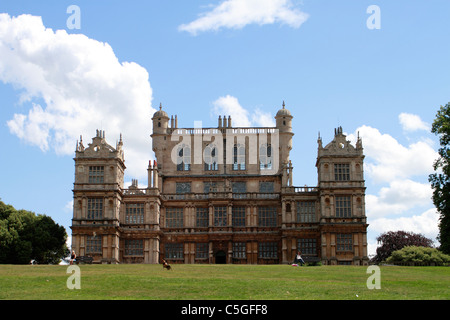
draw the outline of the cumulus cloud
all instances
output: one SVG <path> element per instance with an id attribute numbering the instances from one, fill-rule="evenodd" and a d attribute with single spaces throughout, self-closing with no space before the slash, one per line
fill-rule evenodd
<path id="1" fill-rule="evenodd" d="M 438 226 L 439 215 L 437 213 L 436 209 L 432 208 L 427 210 L 421 214 L 407 217 L 401 217 L 391 218 L 387 217 L 375 219 L 370 222 L 370 228 L 380 234 L 389 231 L 396 231 L 400 230 L 413 232 L 422 234 L 434 241 L 437 236 L 439 231 Z"/>
<path id="2" fill-rule="evenodd" d="M 433 205 L 431 203 L 432 190 L 430 184 L 416 182 L 409 179 L 404 180 L 397 180 L 390 182 L 388 187 L 382 187 L 377 195 L 366 195 L 366 213 L 369 218 L 373 218 L 396 215 L 406 213 L 413 208 Z"/>
<path id="3" fill-rule="evenodd" d="M 363 140 L 364 153 L 366 157 L 365 166 L 365 173 L 376 183 L 390 182 L 399 179 L 404 179 L 410 177 L 430 174 L 433 169 L 433 163 L 438 156 L 437 152 L 433 149 L 431 140 L 425 139 L 412 143 L 407 146 L 400 144 L 395 138 L 388 134 L 382 134 L 378 129 L 365 125 L 358 128 L 359 133 Z M 350 140 L 355 140 L 355 135 L 349 135 Z"/>
<path id="4" fill-rule="evenodd" d="M 85 146 L 95 134 L 96 129 L 105 130 L 107 141 L 114 146 L 121 132 L 123 136 L 128 173 L 145 176 L 146 163 L 152 156 L 150 151 L 148 134 L 151 130 L 151 116 L 155 110 L 151 107 L 152 93 L 148 73 L 144 68 L 133 62 L 119 62 L 111 46 L 81 34 L 69 34 L 64 30 L 53 30 L 44 26 L 41 17 L 26 15 L 11 17 L 7 14 L 0 14 L 0 81 L 11 84 L 21 91 L 19 110 L 7 123 L 10 132 L 26 142 L 39 147 L 44 151 L 53 150 L 60 155 L 73 154 L 76 140 L 83 134 Z"/>
<path id="5" fill-rule="evenodd" d="M 251 114 L 248 110 L 241 106 L 237 98 L 230 95 L 225 95 L 227 96 L 220 97 L 213 102 L 213 106 L 212 113 L 217 116 L 226 116 L 230 115 L 232 119 L 232 123 L 233 127 L 247 127 L 254 126 L 271 127 L 275 126 L 274 117 L 269 113 L 261 110 L 257 107 Z"/>
<path id="6" fill-rule="evenodd" d="M 249 24 L 256 24 L 261 25 L 279 23 L 286 24 L 294 28 L 298 28 L 308 19 L 308 15 L 297 8 L 295 8 L 291 0 L 226 0 L 216 6 L 210 11 L 201 15 L 199 18 L 187 24 L 179 25 L 179 31 L 186 31 L 194 35 L 198 33 L 211 30 L 216 31 L 222 28 L 240 29 Z"/>
<path id="7" fill-rule="evenodd" d="M 430 129 L 430 125 L 423 121 L 418 115 L 406 113 L 401 113 L 399 116 L 399 121 L 402 126 L 403 130 L 408 131 L 415 131 L 422 130 L 429 131 Z"/>

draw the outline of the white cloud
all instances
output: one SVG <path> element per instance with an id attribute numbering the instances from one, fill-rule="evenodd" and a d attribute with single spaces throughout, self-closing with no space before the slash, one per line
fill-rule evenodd
<path id="1" fill-rule="evenodd" d="M 408 131 L 413 131 L 422 130 L 429 131 L 430 129 L 430 125 L 421 120 L 421 118 L 417 115 L 406 113 L 401 113 L 399 116 L 399 121 L 402 126 L 403 130 Z"/>
<path id="2" fill-rule="evenodd" d="M 45 151 L 52 150 L 59 154 L 73 154 L 76 140 L 83 134 L 85 146 L 95 134 L 96 129 L 105 130 L 107 141 L 114 146 L 119 134 L 123 133 L 127 171 L 133 175 L 145 176 L 147 162 L 152 156 L 148 134 L 151 130 L 151 117 L 155 110 L 151 107 L 152 93 L 147 70 L 133 62 L 120 62 L 109 45 L 89 38 L 81 34 L 69 34 L 64 30 L 54 30 L 44 27 L 41 17 L 26 15 L 11 17 L 7 14 L 0 14 L 0 81 L 11 84 L 21 90 L 20 109 L 30 108 L 15 114 L 7 123 L 11 133 L 17 135 L 20 139 Z"/>
<path id="3" fill-rule="evenodd" d="M 274 117 L 269 113 L 261 110 L 257 107 L 251 114 L 248 110 L 241 106 L 237 98 L 233 96 L 228 95 L 220 97 L 213 102 L 213 106 L 212 113 L 217 116 L 226 116 L 230 115 L 232 120 L 232 127 L 246 127 L 255 126 L 270 127 L 274 127 L 275 125 Z"/>
<path id="4" fill-rule="evenodd" d="M 434 241 L 438 234 L 438 223 L 439 217 L 435 208 L 433 208 L 426 211 L 419 215 L 414 215 L 409 217 L 405 217 L 389 218 L 387 217 L 375 219 L 372 221 L 370 221 L 370 227 L 372 231 L 375 231 L 381 234 L 388 231 L 396 231 L 400 230 L 404 231 L 408 231 L 416 233 L 420 233 L 433 240 Z"/>
<path id="5" fill-rule="evenodd" d="M 365 157 L 365 173 L 376 183 L 390 182 L 394 180 L 403 179 L 415 176 L 427 176 L 433 169 L 433 163 L 439 154 L 433 149 L 431 140 L 424 139 L 423 141 L 418 141 L 413 143 L 408 146 L 404 146 L 391 136 L 387 134 L 382 134 L 378 129 L 367 126 L 362 126 L 357 129 L 362 137 Z M 355 140 L 355 135 L 349 135 L 349 140 Z"/>
<path id="6" fill-rule="evenodd" d="M 179 25 L 179 31 L 186 31 L 194 35 L 198 33 L 211 30 L 216 31 L 222 28 L 240 29 L 249 24 L 256 24 L 261 25 L 279 23 L 286 24 L 294 28 L 298 28 L 309 18 L 307 14 L 294 7 L 292 0 L 226 0 L 216 6 L 210 11 L 201 15 L 199 18 L 187 24 Z"/>
<path id="7" fill-rule="evenodd" d="M 377 195 L 366 194 L 366 215 L 370 218 L 375 218 L 394 215 L 402 214 L 416 207 L 432 206 L 431 200 L 432 190 L 430 185 L 413 181 L 408 179 L 403 180 L 397 180 L 390 182 L 388 187 L 382 187 Z"/>

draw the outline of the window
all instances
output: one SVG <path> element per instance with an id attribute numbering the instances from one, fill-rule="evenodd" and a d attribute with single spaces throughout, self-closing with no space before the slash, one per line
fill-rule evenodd
<path id="1" fill-rule="evenodd" d="M 102 252 L 102 241 L 101 237 L 93 236 L 89 236 L 87 237 L 86 248 L 86 253 L 89 254 L 101 254 Z"/>
<path id="2" fill-rule="evenodd" d="M 336 196 L 336 217 L 351 217 L 351 197 L 349 196 Z"/>
<path id="3" fill-rule="evenodd" d="M 183 244 L 181 243 L 166 243 L 165 246 L 165 258 L 168 259 L 182 259 L 184 258 L 183 251 Z"/>
<path id="4" fill-rule="evenodd" d="M 103 183 L 104 181 L 104 166 L 89 166 L 89 183 Z"/>
<path id="5" fill-rule="evenodd" d="M 103 198 L 88 198 L 87 218 L 88 219 L 102 219 L 103 215 Z"/>
<path id="6" fill-rule="evenodd" d="M 196 227 L 208 227 L 209 223 L 209 208 L 202 208 L 198 207 L 200 208 L 196 208 Z"/>
<path id="7" fill-rule="evenodd" d="M 125 223 L 130 224 L 140 224 L 144 223 L 144 204 L 142 203 L 128 203 L 126 204 Z"/>
<path id="8" fill-rule="evenodd" d="M 232 182 L 232 192 L 235 193 L 246 193 L 246 182 Z"/>
<path id="9" fill-rule="evenodd" d="M 258 244 L 258 257 L 261 258 L 278 258 L 277 242 L 263 242 Z"/>
<path id="10" fill-rule="evenodd" d="M 259 192 L 264 193 L 273 193 L 274 191 L 274 182 L 270 181 L 271 182 L 260 182 L 259 187 Z"/>
<path id="11" fill-rule="evenodd" d="M 258 210 L 258 226 L 263 227 L 273 227 L 277 226 L 277 208 L 275 207 L 259 207 Z"/>
<path id="12" fill-rule="evenodd" d="M 234 242 L 233 245 L 232 250 L 233 248 L 233 258 L 246 258 L 246 243 L 244 242 Z"/>
<path id="13" fill-rule="evenodd" d="M 233 150 L 233 170 L 244 170 L 246 169 L 245 162 L 245 146 L 241 144 L 235 144 Z"/>
<path id="14" fill-rule="evenodd" d="M 297 239 L 297 248 L 302 254 L 309 255 L 317 255 L 317 249 L 316 251 L 317 246 L 316 239 L 302 238 L 304 239 Z"/>
<path id="15" fill-rule="evenodd" d="M 232 211 L 232 225 L 235 227 L 245 227 L 245 217 L 246 219 L 245 211 L 245 207 L 237 207 L 233 206 Z"/>
<path id="16" fill-rule="evenodd" d="M 209 246 L 208 243 L 197 243 L 196 246 L 196 254 L 195 258 L 198 259 L 207 259 L 208 257 Z"/>
<path id="17" fill-rule="evenodd" d="M 337 233 L 336 238 L 337 251 L 352 251 L 352 234 L 338 234 Z"/>
<path id="18" fill-rule="evenodd" d="M 218 170 L 218 161 L 217 148 L 214 146 L 207 145 L 204 151 L 204 170 L 207 171 L 214 171 Z"/>
<path id="19" fill-rule="evenodd" d="M 183 227 L 183 208 L 166 208 L 166 227 L 171 228 L 178 228 Z"/>
<path id="20" fill-rule="evenodd" d="M 260 165 L 260 170 L 268 170 L 272 169 L 272 149 L 270 144 L 262 144 L 260 147 L 259 153 Z"/>
<path id="21" fill-rule="evenodd" d="M 297 222 L 303 222 L 307 223 L 311 222 L 315 222 L 315 202 L 311 201 L 305 201 L 303 202 L 297 202 Z"/>
<path id="22" fill-rule="evenodd" d="M 227 226 L 227 207 L 214 207 L 214 226 L 218 227 Z"/>
<path id="23" fill-rule="evenodd" d="M 144 255 L 143 244 L 144 241 L 142 240 L 125 240 L 125 251 L 124 255 L 129 256 L 142 256 Z"/>
<path id="24" fill-rule="evenodd" d="M 190 147 L 183 144 L 178 150 L 177 161 L 177 171 L 188 171 L 190 170 L 191 156 L 191 152 Z"/>
<path id="25" fill-rule="evenodd" d="M 336 164 L 334 165 L 335 181 L 349 181 L 350 179 L 350 165 L 348 164 Z"/>
<path id="26" fill-rule="evenodd" d="M 191 193 L 191 183 L 189 182 L 177 182 L 176 185 L 176 193 L 179 194 Z"/>

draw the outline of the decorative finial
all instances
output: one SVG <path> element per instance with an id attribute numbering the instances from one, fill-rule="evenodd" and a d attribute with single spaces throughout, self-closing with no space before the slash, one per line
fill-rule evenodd
<path id="1" fill-rule="evenodd" d="M 285 101 L 283 99 L 282 108 L 285 109 Z"/>
<path id="2" fill-rule="evenodd" d="M 162 109 L 162 103 L 160 101 L 160 106 L 159 107 L 161 111 Z"/>

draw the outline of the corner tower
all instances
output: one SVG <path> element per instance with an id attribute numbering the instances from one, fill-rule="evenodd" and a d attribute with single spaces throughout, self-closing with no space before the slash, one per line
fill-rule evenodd
<path id="1" fill-rule="evenodd" d="M 322 260 L 330 264 L 368 265 L 367 248 L 367 227 L 365 209 L 365 184 L 363 172 L 363 162 L 364 158 L 362 144 L 359 134 L 355 147 L 348 141 L 343 133 L 342 127 L 338 127 L 335 131 L 334 139 L 323 148 L 321 138 L 318 139 L 318 155 L 316 165 L 318 173 L 318 184 L 319 190 L 322 255 Z"/>
<path id="2" fill-rule="evenodd" d="M 122 193 L 125 170 L 122 136 L 115 148 L 108 144 L 105 139 L 105 132 L 98 129 L 96 135 L 86 149 L 81 138 L 76 147 L 75 156 L 75 180 L 73 192 L 72 246 L 78 256 L 84 256 L 88 255 L 94 258 L 95 263 L 119 263 L 119 213 L 122 201 Z"/>

